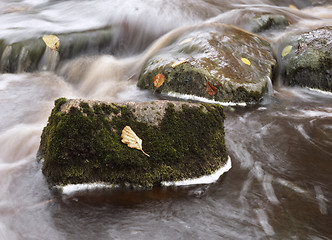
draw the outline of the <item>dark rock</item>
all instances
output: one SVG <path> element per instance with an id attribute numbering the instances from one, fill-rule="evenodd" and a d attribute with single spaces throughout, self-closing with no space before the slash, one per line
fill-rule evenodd
<path id="1" fill-rule="evenodd" d="M 229 25 L 215 23 L 204 26 L 184 35 L 149 59 L 145 65 L 142 71 L 137 85 L 141 88 L 154 90 L 159 93 L 166 94 L 174 93 L 187 94 L 223 102 L 253 102 L 260 101 L 264 93 L 272 75 L 273 68 L 276 63 L 270 48 L 270 44 L 258 36 Z M 166 80 L 162 86 L 157 89 L 154 89 L 154 78 L 159 73 L 163 74 Z M 209 83 L 212 87 L 217 89 L 217 93 L 209 94 Z M 250 66 L 241 60 L 250 60 Z"/>
<path id="2" fill-rule="evenodd" d="M 332 91 L 332 26 L 317 29 L 303 34 L 291 36 L 284 40 L 280 46 L 279 51 L 281 58 L 281 67 L 284 77 L 284 82 L 291 86 L 298 86 L 314 88 L 328 91 Z M 289 51 L 285 50 L 290 50 L 288 54 L 284 55 Z"/>
<path id="3" fill-rule="evenodd" d="M 290 24 L 288 20 L 285 16 L 281 15 L 271 15 L 267 14 L 267 15 L 258 16 L 252 19 L 245 27 L 245 29 L 251 32 L 258 33 L 269 30 L 278 30 L 283 29 Z"/>
<path id="4" fill-rule="evenodd" d="M 61 34 L 57 34 L 57 36 L 60 40 L 60 45 L 58 51 L 57 56 L 50 51 L 45 51 L 46 46 L 42 38 L 34 38 L 9 44 L 6 44 L 5 40 L 0 40 L 0 72 L 7 72 L 11 73 L 20 72 L 30 72 L 38 70 L 53 70 L 58 64 L 60 59 L 63 60 L 85 54 L 106 51 L 109 47 L 110 43 L 112 40 L 112 31 L 108 28 L 101 29 L 98 29 L 80 32 Z M 49 69 L 48 65 L 53 65 L 52 69 Z M 54 61 L 51 63 L 48 61 Z"/>
<path id="5" fill-rule="evenodd" d="M 223 124 L 224 118 L 223 107 L 215 104 L 202 104 L 183 102 L 157 101 L 146 103 L 127 103 L 119 104 L 96 101 L 74 100 L 68 100 L 62 98 L 57 100 L 47 125 L 43 131 L 39 152 L 39 157 L 44 159 L 42 170 L 51 186 L 56 185 L 100 182 L 111 184 L 138 186 L 149 188 L 162 182 L 174 181 L 195 178 L 213 173 L 225 164 L 227 156 L 224 138 L 224 129 Z M 121 134 L 124 126 L 130 126 L 143 143 L 143 149 L 150 157 L 146 156 L 142 151 L 129 147 L 121 142 Z"/>

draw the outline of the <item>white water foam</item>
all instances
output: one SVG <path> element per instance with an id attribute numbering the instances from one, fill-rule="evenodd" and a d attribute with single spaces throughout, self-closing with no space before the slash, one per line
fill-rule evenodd
<path id="1" fill-rule="evenodd" d="M 63 186 L 56 186 L 57 189 L 61 190 L 62 194 L 66 195 L 70 195 L 75 193 L 77 192 L 93 190 L 103 190 L 101 189 L 110 190 L 115 189 L 119 187 L 119 185 L 116 185 L 104 183 L 89 183 L 85 184 L 70 184 Z"/>
<path id="2" fill-rule="evenodd" d="M 181 181 L 171 182 L 162 182 L 162 185 L 167 187 L 168 186 L 183 186 L 188 185 L 205 184 L 209 184 L 217 181 L 222 174 L 229 171 L 232 168 L 231 159 L 228 155 L 228 159 L 225 165 L 223 166 L 214 173 L 210 175 L 204 176 L 198 178 L 185 180 Z M 100 182 L 100 183 L 75 184 L 70 184 L 62 186 L 57 186 L 55 187 L 61 191 L 63 195 L 72 195 L 78 192 L 85 191 L 101 190 L 105 189 L 106 190 L 110 190 L 119 188 L 119 185 L 114 184 L 110 184 Z"/>
<path id="3" fill-rule="evenodd" d="M 231 159 L 228 155 L 228 159 L 225 165 L 223 166 L 214 173 L 210 175 L 203 176 L 198 178 L 185 180 L 181 181 L 171 182 L 162 182 L 162 185 L 167 186 L 183 186 L 188 185 L 205 184 L 209 184 L 217 181 L 222 174 L 229 171 L 230 170 L 232 166 L 231 161 Z"/>
<path id="4" fill-rule="evenodd" d="M 187 100 L 191 100 L 198 101 L 202 102 L 209 103 L 219 104 L 225 106 L 246 106 L 247 104 L 248 103 L 242 102 L 238 102 L 240 103 L 234 102 L 221 102 L 209 99 L 203 97 L 199 97 L 194 95 L 177 93 L 178 92 L 169 92 L 168 91 L 167 96 L 172 97 L 179 98 Z"/>
<path id="5" fill-rule="evenodd" d="M 332 96 L 332 92 L 330 92 L 314 88 L 308 88 L 310 87 L 306 88 L 311 91 L 315 92 L 329 96 Z"/>

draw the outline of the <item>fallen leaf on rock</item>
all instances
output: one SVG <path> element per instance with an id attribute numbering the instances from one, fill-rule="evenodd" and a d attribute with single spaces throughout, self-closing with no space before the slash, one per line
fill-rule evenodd
<path id="1" fill-rule="evenodd" d="M 163 85 L 163 84 L 165 80 L 165 76 L 162 74 L 160 73 L 156 75 L 154 79 L 154 85 L 155 89 L 156 89 Z"/>
<path id="2" fill-rule="evenodd" d="M 251 64 L 251 62 L 246 58 L 241 58 L 241 61 L 246 64 L 250 66 Z"/>
<path id="3" fill-rule="evenodd" d="M 206 83 L 207 87 L 207 91 L 210 96 L 213 96 L 217 94 L 218 90 L 217 88 L 212 85 L 208 80 Z"/>
<path id="4" fill-rule="evenodd" d="M 292 47 L 293 46 L 289 45 L 287 46 L 283 49 L 281 55 L 283 59 L 286 55 L 288 55 L 292 49 Z"/>
<path id="5" fill-rule="evenodd" d="M 54 50 L 57 50 L 59 48 L 60 42 L 59 38 L 57 36 L 53 35 L 45 35 L 47 36 L 43 36 L 42 38 L 46 45 L 50 48 Z"/>
<path id="6" fill-rule="evenodd" d="M 178 61 L 173 63 L 171 66 L 173 68 L 177 67 L 177 66 L 187 62 L 187 60 L 181 60 L 183 61 Z"/>
<path id="7" fill-rule="evenodd" d="M 121 137 L 122 139 L 121 141 L 126 144 L 127 144 L 128 147 L 137 149 L 143 152 L 146 156 L 150 157 L 150 155 L 149 155 L 143 151 L 142 146 L 142 141 L 135 133 L 131 128 L 130 126 L 125 126 L 125 127 L 122 131 Z"/>

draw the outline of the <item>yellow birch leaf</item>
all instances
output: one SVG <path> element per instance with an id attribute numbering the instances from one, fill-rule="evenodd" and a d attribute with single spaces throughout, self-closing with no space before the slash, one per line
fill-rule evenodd
<path id="1" fill-rule="evenodd" d="M 53 35 L 45 35 L 47 36 L 43 36 L 42 38 L 46 45 L 50 48 L 54 50 L 57 50 L 59 48 L 60 42 L 59 38 L 57 36 Z"/>
<path id="2" fill-rule="evenodd" d="M 298 8 L 294 5 L 291 4 L 290 3 L 289 8 L 298 10 Z"/>
<path id="3" fill-rule="evenodd" d="M 122 131 L 121 137 L 122 139 L 121 141 L 126 144 L 127 144 L 128 147 L 137 149 L 143 152 L 146 156 L 150 157 L 148 154 L 143 151 L 142 146 L 142 141 L 135 133 L 131 128 L 130 126 L 125 126 L 125 127 Z"/>
<path id="4" fill-rule="evenodd" d="M 292 47 L 293 46 L 289 45 L 287 46 L 283 49 L 281 55 L 283 59 L 286 55 L 288 55 L 292 49 Z"/>
<path id="5" fill-rule="evenodd" d="M 178 61 L 173 63 L 171 66 L 173 68 L 177 67 L 177 66 L 182 64 L 188 61 L 186 60 L 181 60 L 183 61 Z"/>
<path id="6" fill-rule="evenodd" d="M 246 64 L 250 66 L 251 64 L 251 62 L 246 58 L 241 58 L 241 61 Z"/>
<path id="7" fill-rule="evenodd" d="M 165 76 L 162 74 L 160 73 L 156 75 L 154 79 L 154 85 L 155 89 L 156 89 L 163 85 L 163 84 L 165 80 Z"/>

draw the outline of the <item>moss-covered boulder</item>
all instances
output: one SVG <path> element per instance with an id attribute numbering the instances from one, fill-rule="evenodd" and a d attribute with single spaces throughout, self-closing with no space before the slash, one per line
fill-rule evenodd
<path id="1" fill-rule="evenodd" d="M 174 93 L 187 94 L 223 102 L 255 102 L 260 100 L 264 94 L 268 82 L 272 76 L 272 72 L 276 62 L 271 51 L 270 44 L 258 36 L 229 25 L 215 23 L 213 24 L 207 24 L 181 36 L 170 45 L 161 50 L 147 61 L 142 71 L 137 84 L 140 88 L 153 90 L 158 93 L 167 94 Z M 158 88 L 154 87 L 155 78 L 158 74 L 162 74 L 166 77 L 164 83 Z"/>
<path id="2" fill-rule="evenodd" d="M 227 156 L 224 138 L 224 130 L 223 123 L 224 119 L 223 106 L 183 102 L 158 101 L 143 103 L 128 103 L 118 104 L 95 101 L 69 100 L 62 98 L 56 101 L 47 125 L 43 130 L 38 157 L 43 159 L 42 171 L 51 186 L 56 185 L 100 182 L 112 184 L 139 186 L 149 188 L 164 181 L 168 182 L 195 178 L 213 173 L 225 164 Z M 121 141 L 122 130 L 128 125 L 142 141 L 143 150 L 149 157 L 139 150 L 129 147 Z"/>
<path id="3" fill-rule="evenodd" d="M 280 63 L 284 78 L 285 83 L 291 86 L 298 86 L 314 88 L 332 92 L 332 27 L 328 26 L 301 34 L 288 37 L 282 43 L 279 48 Z"/>

